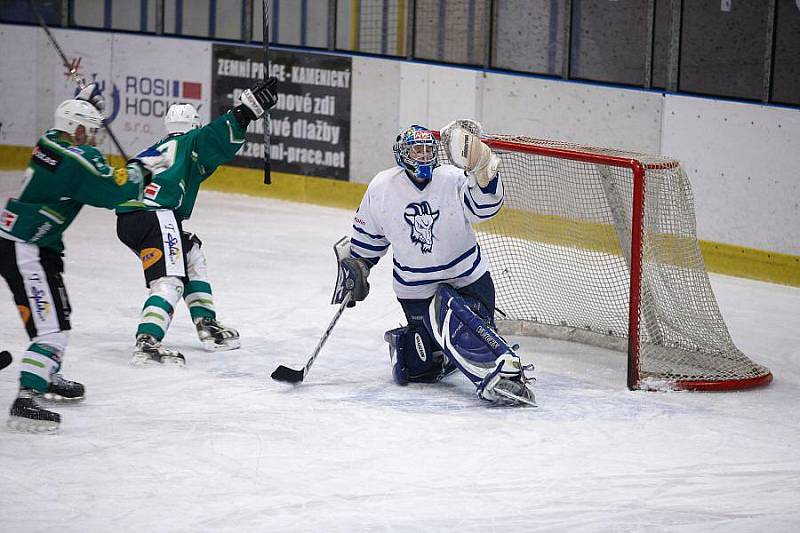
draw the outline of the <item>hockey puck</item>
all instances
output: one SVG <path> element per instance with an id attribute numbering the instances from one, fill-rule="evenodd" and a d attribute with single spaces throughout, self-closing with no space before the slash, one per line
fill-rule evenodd
<path id="1" fill-rule="evenodd" d="M 11 354 L 7 351 L 3 351 L 1 352 L 0 353 L 0 370 L 10 365 L 13 360 Z"/>

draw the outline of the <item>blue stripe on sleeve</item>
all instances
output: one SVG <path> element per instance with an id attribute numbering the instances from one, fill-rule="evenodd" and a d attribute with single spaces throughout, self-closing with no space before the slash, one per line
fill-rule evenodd
<path id="1" fill-rule="evenodd" d="M 499 210 L 502 205 L 504 197 L 500 202 L 497 208 L 492 212 L 486 215 L 482 215 L 478 214 L 472 206 L 469 201 L 466 193 L 465 192 L 463 199 L 464 202 L 469 209 L 477 218 L 482 219 L 487 219 L 493 217 Z"/>
<path id="2" fill-rule="evenodd" d="M 354 230 L 371 238 L 377 240 L 384 240 L 386 236 L 382 235 L 375 235 L 371 234 L 360 228 L 355 225 L 352 226 Z"/>
<path id="3" fill-rule="evenodd" d="M 500 205 L 504 200 L 504 194 L 500 199 L 500 200 L 494 203 L 490 204 L 479 204 L 475 198 L 472 193 L 472 188 L 468 188 L 468 192 L 470 197 L 473 201 L 476 208 L 481 209 L 486 209 L 496 207 Z"/>
<path id="4" fill-rule="evenodd" d="M 351 251 L 351 256 L 365 261 L 371 266 L 369 267 L 373 267 L 379 262 L 380 258 L 381 257 L 367 257 L 363 256 L 352 250 Z"/>
<path id="5" fill-rule="evenodd" d="M 376 245 L 371 245 L 351 238 L 351 245 L 354 245 L 364 249 L 378 252 L 388 249 L 389 244 L 384 245 L 380 246 Z"/>

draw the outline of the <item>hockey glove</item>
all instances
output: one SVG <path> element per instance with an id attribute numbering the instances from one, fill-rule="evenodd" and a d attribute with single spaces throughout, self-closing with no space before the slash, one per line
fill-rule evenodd
<path id="1" fill-rule="evenodd" d="M 244 91 L 240 97 L 241 105 L 236 107 L 242 107 L 250 121 L 255 120 L 263 116 L 266 111 L 274 106 L 277 102 L 277 78 L 271 77 L 264 81 L 259 81 L 251 88 Z"/>
<path id="2" fill-rule="evenodd" d="M 168 161 L 161 152 L 153 148 L 148 148 L 138 154 L 133 158 L 128 161 L 128 165 L 133 164 L 137 165 L 141 168 L 144 184 L 147 185 L 152 181 L 153 176 L 165 170 L 170 166 Z"/>
<path id="3" fill-rule="evenodd" d="M 333 303 L 340 304 L 344 299 L 347 292 L 352 292 L 351 300 L 347 307 L 354 307 L 356 302 L 365 300 L 369 292 L 370 286 L 367 280 L 370 270 L 366 262 L 361 259 L 352 257 L 345 257 L 339 263 L 339 274 Z"/>
<path id="4" fill-rule="evenodd" d="M 90 102 L 102 115 L 105 105 L 104 100 L 100 92 L 96 83 L 91 83 L 82 89 L 76 94 L 75 99 Z"/>

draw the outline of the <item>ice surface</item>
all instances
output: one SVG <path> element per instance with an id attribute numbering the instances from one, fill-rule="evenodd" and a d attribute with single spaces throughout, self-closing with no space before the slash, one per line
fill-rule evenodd
<path id="1" fill-rule="evenodd" d="M 202 237 L 221 321 L 239 329 L 244 347 L 236 352 L 202 352 L 185 307 L 179 308 L 165 343 L 187 355 L 187 368 L 131 368 L 128 364 L 139 310 L 146 295 L 139 263 L 115 238 L 113 213 L 87 207 L 67 233 L 66 282 L 74 310 L 73 329 L 64 367 L 65 376 L 87 384 L 87 398 L 81 405 L 56 407 L 63 417 L 61 432 L 52 436 L 21 434 L 0 428 L 0 531 L 149 531 L 724 531 L 798 531 L 800 525 L 800 289 L 717 276 L 711 280 L 737 346 L 773 371 L 776 381 L 767 388 L 739 393 L 655 393 L 626 391 L 623 354 L 557 341 L 517 337 L 523 357 L 536 363 L 538 409 L 487 408 L 462 376 L 456 374 L 441 384 L 398 387 L 391 380 L 383 332 L 400 324 L 403 315 L 391 291 L 390 261 L 383 261 L 371 276 L 371 297 L 343 316 L 305 381 L 297 387 L 275 382 L 267 377 L 278 364 L 301 367 L 336 309 L 328 303 L 335 275 L 331 245 L 351 228 L 349 211 L 202 191 L 190 228 Z M 6 287 L 0 288 L 0 347 L 18 355 L 28 343 Z M 0 373 L 0 407 L 9 406 L 16 392 L 17 362 Z"/>

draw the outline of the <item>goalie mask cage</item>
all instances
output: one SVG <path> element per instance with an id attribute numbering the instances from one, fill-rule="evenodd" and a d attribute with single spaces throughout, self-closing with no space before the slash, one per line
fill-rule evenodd
<path id="1" fill-rule="evenodd" d="M 768 384 L 773 379 L 769 369 L 750 360 L 734 344 L 719 309 L 707 275 L 697 239 L 693 199 L 689 181 L 679 162 L 668 158 L 523 137 L 489 136 L 483 138 L 500 157 L 506 203 L 498 216 L 476 226 L 479 243 L 488 259 L 496 287 L 500 331 L 570 340 L 622 351 L 628 353 L 627 382 L 628 389 L 737 390 Z"/>

